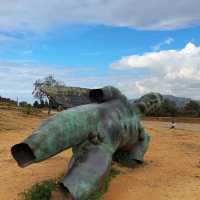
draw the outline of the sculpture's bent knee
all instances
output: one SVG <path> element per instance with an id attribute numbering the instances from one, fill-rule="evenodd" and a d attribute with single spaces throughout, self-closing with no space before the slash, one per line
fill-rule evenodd
<path id="1" fill-rule="evenodd" d="M 110 169 L 112 158 L 112 154 L 107 149 L 102 146 L 96 145 L 91 145 L 91 147 L 87 147 L 87 151 L 85 153 L 84 150 L 83 150 L 80 156 L 80 159 L 76 160 L 60 183 L 61 189 L 67 192 L 76 200 L 83 200 L 88 199 L 88 197 L 97 191 L 104 183 L 105 179 L 110 171 Z"/>
<path id="2" fill-rule="evenodd" d="M 143 139 L 138 141 L 134 146 L 130 153 L 130 158 L 142 163 L 143 161 L 144 163 L 144 155 L 146 152 L 149 146 L 150 136 L 146 133 L 144 133 L 144 137 Z"/>

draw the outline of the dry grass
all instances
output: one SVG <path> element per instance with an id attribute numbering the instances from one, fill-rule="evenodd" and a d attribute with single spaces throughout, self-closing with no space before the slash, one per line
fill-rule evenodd
<path id="1" fill-rule="evenodd" d="M 44 113 L 38 110 L 33 110 L 30 114 L 26 114 L 24 108 L 17 107 L 13 106 L 1 105 L 0 108 L 0 131 L 21 130 L 26 128 L 26 126 L 30 126 L 29 123 L 32 118 L 34 120 L 35 118 L 42 119 L 48 116 Z"/>

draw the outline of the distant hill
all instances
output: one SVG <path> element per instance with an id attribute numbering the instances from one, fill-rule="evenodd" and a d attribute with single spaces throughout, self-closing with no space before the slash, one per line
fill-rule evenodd
<path id="1" fill-rule="evenodd" d="M 178 97 L 171 95 L 161 95 L 165 98 L 163 99 L 169 99 L 171 101 L 175 102 L 177 107 L 179 108 L 183 107 L 189 102 L 194 99 L 182 97 Z M 132 103 L 138 99 L 130 99 L 130 103 L 131 101 Z M 195 101 L 200 105 L 200 101 L 194 100 Z"/>
<path id="2" fill-rule="evenodd" d="M 179 97 L 178 97 L 171 95 L 163 95 L 165 99 L 168 99 L 176 103 L 176 106 L 180 108 L 185 106 L 186 104 L 192 100 L 194 99 L 189 98 Z M 200 106 L 200 101 L 199 101 L 193 100 L 195 101 L 199 103 Z"/>

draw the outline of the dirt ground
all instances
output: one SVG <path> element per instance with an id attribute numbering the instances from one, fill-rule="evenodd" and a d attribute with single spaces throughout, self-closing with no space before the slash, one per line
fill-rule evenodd
<path id="1" fill-rule="evenodd" d="M 120 167 L 121 174 L 112 180 L 109 190 L 103 197 L 102 200 L 200 200 L 200 123 L 177 123 L 177 128 L 171 131 L 168 126 L 168 122 L 153 121 L 145 120 L 144 123 L 147 131 L 151 136 L 151 142 L 149 150 L 146 155 L 144 164 L 134 169 L 129 169 L 124 167 Z M 19 142 L 30 134 L 32 130 L 40 124 L 44 117 L 38 117 L 26 116 L 17 111 L 0 110 L 0 196 L 0 200 L 20 200 L 19 194 L 36 182 L 47 179 L 56 177 L 63 173 L 69 160 L 71 153 L 70 151 L 66 151 L 44 162 L 22 169 L 18 167 L 16 163 L 12 158 L 10 154 L 10 149 L 12 145 Z"/>

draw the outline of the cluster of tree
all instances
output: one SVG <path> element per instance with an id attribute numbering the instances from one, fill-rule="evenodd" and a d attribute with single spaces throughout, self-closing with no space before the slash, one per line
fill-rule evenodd
<path id="1" fill-rule="evenodd" d="M 176 103 L 175 102 L 168 99 L 165 99 L 164 102 L 159 110 L 153 113 L 149 113 L 148 115 L 150 116 L 161 117 L 174 117 L 178 116 L 195 117 L 200 117 L 200 104 L 199 106 L 198 102 L 191 100 L 182 107 L 177 107 Z"/>
<path id="2" fill-rule="evenodd" d="M 49 104 L 47 100 L 44 101 L 42 98 L 40 101 L 36 101 L 38 100 L 34 101 L 33 106 L 35 108 L 48 108 L 49 106 Z"/>
<path id="3" fill-rule="evenodd" d="M 49 75 L 42 80 L 40 79 L 36 80 L 34 84 L 34 89 L 32 93 L 33 95 L 37 99 L 33 104 L 33 105 L 25 101 L 18 102 L 10 99 L 9 98 L 5 98 L 0 96 L 0 102 L 3 102 L 26 108 L 33 108 L 31 107 L 38 108 L 48 108 L 49 110 L 49 115 L 52 108 L 55 109 L 59 109 L 59 105 L 55 102 L 41 89 L 43 85 L 44 86 L 58 86 L 64 85 L 63 83 L 56 80 L 55 79 L 52 75 Z"/>
<path id="4" fill-rule="evenodd" d="M 5 98 L 0 96 L 0 102 L 7 103 L 15 105 L 17 105 L 17 101 L 12 100 L 9 98 Z"/>
<path id="5" fill-rule="evenodd" d="M 34 85 L 34 89 L 32 93 L 35 98 L 39 100 L 39 102 L 37 101 L 34 102 L 33 106 L 38 108 L 42 108 L 46 107 L 47 108 L 48 106 L 48 114 L 50 114 L 52 108 L 55 109 L 59 109 L 59 105 L 45 93 L 42 89 L 43 86 L 49 86 L 51 87 L 64 85 L 64 83 L 58 81 L 52 76 L 54 75 L 50 75 L 46 77 L 43 80 L 39 79 L 35 81 Z"/>
<path id="6" fill-rule="evenodd" d="M 29 103 L 25 101 L 21 101 L 21 103 L 20 101 L 18 105 L 21 107 L 31 107 L 33 106 Z"/>
<path id="7" fill-rule="evenodd" d="M 26 107 L 31 107 L 33 106 L 29 103 L 25 101 L 18 102 L 9 98 L 1 97 L 0 95 L 0 102 L 5 103 L 11 104 L 15 106 Z"/>

